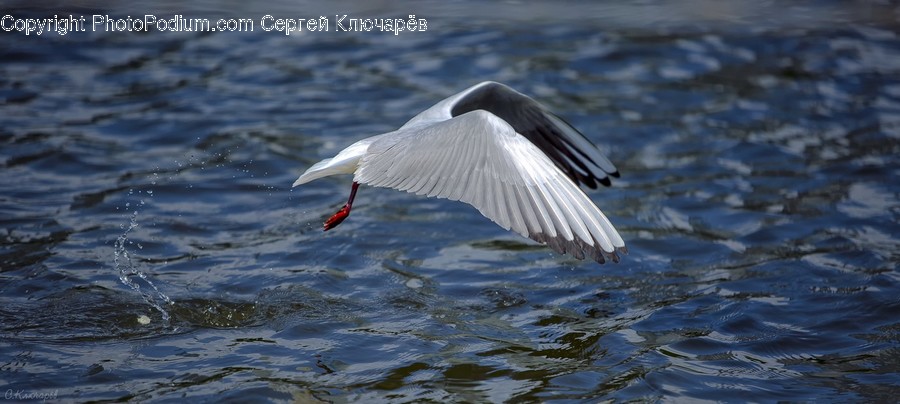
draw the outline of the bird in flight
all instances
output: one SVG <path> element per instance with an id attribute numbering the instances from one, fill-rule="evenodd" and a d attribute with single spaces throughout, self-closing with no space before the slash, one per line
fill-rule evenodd
<path id="1" fill-rule="evenodd" d="M 621 236 L 603 213 L 579 187 L 597 188 L 597 183 L 610 186 L 610 176 L 619 177 L 616 167 L 582 134 L 534 100 L 501 83 L 486 81 L 447 98 L 417 115 L 397 130 L 357 141 L 331 158 L 320 161 L 309 168 L 293 183 L 294 187 L 322 177 L 341 174 L 354 174 L 351 191 L 347 203 L 323 224 L 326 231 L 337 226 L 349 216 L 359 184 L 391 188 L 421 195 L 460 201 L 470 204 L 486 217 L 502 227 L 546 245 L 561 254 L 569 254 L 578 259 L 589 257 L 602 264 L 607 258 L 618 263 L 620 253 L 628 253 Z"/>

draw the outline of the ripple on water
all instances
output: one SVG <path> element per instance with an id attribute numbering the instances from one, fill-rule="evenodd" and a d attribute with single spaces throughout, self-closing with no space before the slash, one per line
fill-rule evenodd
<path id="1" fill-rule="evenodd" d="M 548 13 L 540 2 L 516 8 L 515 23 L 469 16 L 452 3 L 424 35 L 377 36 L 370 32 L 305 33 L 288 38 L 259 32 L 242 35 L 98 35 L 3 39 L 0 91 L 0 296 L 1 373 L 14 388 L 57 389 L 65 400 L 171 400 L 420 401 L 686 400 L 887 401 L 896 397 L 898 345 L 898 194 L 890 182 L 898 173 L 900 90 L 896 24 L 869 20 L 884 10 L 828 5 L 795 17 L 790 6 L 763 21 L 721 18 L 678 23 L 697 15 L 670 5 L 583 5 L 599 13 Z M 608 153 L 623 175 L 608 189 L 587 191 L 623 233 L 631 253 L 618 265 L 582 263 L 504 231 L 465 205 L 372 188 L 361 189 L 352 218 L 326 234 L 320 223 L 345 201 L 349 178 L 324 179 L 292 190 L 288 187 L 302 169 L 362 137 L 390 130 L 442 97 L 482 79 L 501 80 L 544 101 Z M 846 21 L 809 22 L 823 15 Z M 579 14 L 601 16 L 589 24 Z"/>

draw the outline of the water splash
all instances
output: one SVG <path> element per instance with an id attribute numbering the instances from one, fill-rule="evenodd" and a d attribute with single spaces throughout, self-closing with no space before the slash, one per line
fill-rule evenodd
<path id="1" fill-rule="evenodd" d="M 146 302 L 161 313 L 163 321 L 168 325 L 170 318 L 169 313 L 164 309 L 163 305 L 171 305 L 174 303 L 167 295 L 160 291 L 157 287 L 148 277 L 145 273 L 136 267 L 127 248 L 128 244 L 134 244 L 128 238 L 128 234 L 138 226 L 137 218 L 138 212 L 136 209 L 131 215 L 129 224 L 125 230 L 117 239 L 114 245 L 114 264 L 119 274 L 119 278 L 122 283 L 139 293 Z M 142 289 L 142 284 L 148 287 Z M 144 204 L 142 199 L 140 205 Z"/>

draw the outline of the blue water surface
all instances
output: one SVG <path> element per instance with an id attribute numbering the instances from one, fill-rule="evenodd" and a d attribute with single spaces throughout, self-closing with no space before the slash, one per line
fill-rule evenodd
<path id="1" fill-rule="evenodd" d="M 0 391 L 9 400 L 117 401 L 496 402 L 697 401 L 895 401 L 900 391 L 900 158 L 900 11 L 892 4 L 696 2 L 618 4 L 427 2 L 387 5 L 369 2 L 256 4 L 206 1 L 185 6 L 179 2 L 55 5 L 14 4 L 1 12 L 17 19 L 100 15 L 254 19 L 327 17 L 327 32 L 177 32 L 83 32 L 26 34 L 15 29 L 0 32 Z M 581 130 L 609 156 L 622 174 L 609 188 L 586 191 L 619 229 L 630 251 L 617 265 L 575 260 L 499 228 L 468 205 L 362 186 L 350 219 L 325 234 L 320 224 L 346 201 L 351 177 L 332 177 L 290 189 L 301 171 L 359 139 L 394 129 L 438 100 L 483 80 L 498 80 L 536 98 Z M 346 18 L 422 18 L 428 30 L 402 33 L 339 31 L 335 19 Z"/>

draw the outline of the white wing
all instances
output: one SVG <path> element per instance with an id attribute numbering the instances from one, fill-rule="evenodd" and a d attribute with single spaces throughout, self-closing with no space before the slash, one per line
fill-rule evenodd
<path id="1" fill-rule="evenodd" d="M 505 121 L 518 133 L 530 141 L 552 160 L 576 185 L 583 184 L 590 188 L 597 188 L 598 183 L 609 186 L 611 182 L 609 176 L 618 177 L 619 173 L 616 168 L 597 147 L 576 129 L 531 98 L 501 83 L 486 81 L 471 87 L 442 101 L 414 117 L 403 127 L 446 120 L 476 110 L 485 110 Z"/>
<path id="2" fill-rule="evenodd" d="M 501 226 L 549 246 L 559 253 L 569 253 L 582 260 L 586 255 L 602 263 L 605 256 L 618 261 L 617 251 L 625 251 L 623 240 L 602 212 L 538 147 L 516 132 L 507 122 L 484 110 L 475 110 L 441 122 L 409 126 L 374 141 L 360 161 L 355 176 L 355 181 L 373 186 L 388 187 L 422 195 L 463 201 L 475 207 L 485 216 Z"/>

